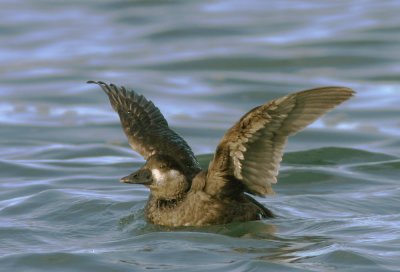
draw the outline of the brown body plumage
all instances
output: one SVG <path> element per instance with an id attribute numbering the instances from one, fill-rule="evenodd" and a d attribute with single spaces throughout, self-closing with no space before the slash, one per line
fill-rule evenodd
<path id="1" fill-rule="evenodd" d="M 231 128 L 225 133 L 207 170 L 202 170 L 191 149 L 181 137 L 170 129 L 167 122 L 157 107 L 143 96 L 112 84 L 89 81 L 101 86 L 108 96 L 115 111 L 119 114 L 122 126 L 132 148 L 141 154 L 147 161 L 142 168 L 121 180 L 126 183 L 142 184 L 150 188 L 150 195 L 146 208 L 146 217 L 151 223 L 168 226 L 197 226 L 228 223 L 234 221 L 249 221 L 273 216 L 272 212 L 246 193 L 262 196 L 273 193 L 271 185 L 275 183 L 287 138 L 304 128 L 328 111 L 351 97 L 354 93 L 351 89 L 340 87 L 327 87 L 295 93 L 268 102 L 249 111 Z"/>

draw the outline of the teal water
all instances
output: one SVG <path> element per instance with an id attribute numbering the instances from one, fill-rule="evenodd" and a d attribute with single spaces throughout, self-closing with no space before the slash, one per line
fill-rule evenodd
<path id="1" fill-rule="evenodd" d="M 398 1 L 353 0 L 349 1 L 210 1 L 132 1 L 96 1 L 2 0 L 0 7 L 0 271 L 212 271 L 398 271 L 400 267 L 400 80 L 400 5 Z M 144 94 L 156 103 L 174 128 L 187 140 L 205 166 L 223 133 L 250 108 L 290 92 L 326 85 L 342 85 L 356 89 L 357 96 L 289 140 L 274 197 L 257 199 L 278 215 L 277 219 L 200 228 L 163 228 L 146 223 L 143 212 L 148 193 L 145 188 L 120 184 L 118 180 L 139 167 L 144 160 L 129 148 L 117 116 L 112 110 L 104 94 L 95 86 L 84 84 L 88 80 L 101 80 L 125 85 Z"/>

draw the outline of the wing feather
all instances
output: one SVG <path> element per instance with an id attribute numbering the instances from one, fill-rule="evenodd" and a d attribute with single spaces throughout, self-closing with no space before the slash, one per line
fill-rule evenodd
<path id="1" fill-rule="evenodd" d="M 261 196 L 273 193 L 272 184 L 276 183 L 283 152 L 288 136 L 296 133 L 306 127 L 328 111 L 353 96 L 354 92 L 350 89 L 342 87 L 324 87 L 295 93 L 276 99 L 253 109 L 246 114 L 225 134 L 220 143 L 208 170 L 209 188 L 209 193 L 217 193 L 227 186 L 237 186 L 242 187 L 244 191 Z"/>
<path id="2" fill-rule="evenodd" d="M 124 87 L 118 87 L 113 84 L 109 84 L 99 81 L 88 81 L 88 83 L 94 83 L 100 86 L 108 96 L 112 107 L 119 115 L 122 127 L 128 139 L 129 144 L 134 150 L 138 152 L 146 159 L 154 154 L 162 154 L 171 155 L 181 164 L 183 169 L 190 178 L 201 170 L 200 166 L 191 149 L 183 138 L 169 128 L 168 123 L 158 108 L 152 102 L 148 100 L 142 95 L 138 94 L 132 90 L 128 90 Z"/>

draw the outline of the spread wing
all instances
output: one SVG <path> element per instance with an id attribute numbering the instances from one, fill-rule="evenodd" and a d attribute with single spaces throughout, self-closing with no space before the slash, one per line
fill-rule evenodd
<path id="1" fill-rule="evenodd" d="M 212 181 L 208 191 L 218 192 L 231 187 L 239 188 L 239 190 L 262 196 L 273 193 L 271 185 L 277 182 L 277 177 L 281 160 L 283 155 L 283 151 L 289 135 L 293 135 L 307 126 L 331 109 L 350 98 L 354 93 L 351 89 L 340 87 L 324 87 L 295 93 L 273 100 L 253 109 L 246 114 L 231 128 L 227 131 L 218 146 L 216 152 L 208 170 L 208 180 Z"/>
<path id="2" fill-rule="evenodd" d="M 183 167 L 182 168 L 187 171 L 188 176 L 192 176 L 201 170 L 200 166 L 191 149 L 183 138 L 169 128 L 168 124 L 161 112 L 152 102 L 148 100 L 142 95 L 138 94 L 132 90 L 126 90 L 124 86 L 118 87 L 113 84 L 109 84 L 99 81 L 88 81 L 88 83 L 94 83 L 99 85 L 108 96 L 111 104 L 113 108 L 119 115 L 122 127 L 128 139 L 130 146 L 139 153 L 146 159 L 155 154 L 160 154 L 173 155 Z"/>

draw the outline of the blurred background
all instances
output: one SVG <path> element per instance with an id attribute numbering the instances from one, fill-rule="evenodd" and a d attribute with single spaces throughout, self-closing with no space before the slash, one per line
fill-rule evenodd
<path id="1" fill-rule="evenodd" d="M 398 184 L 400 147 L 400 2 L 395 0 L 376 1 L 368 0 L 333 1 L 302 0 L 298 1 L 223 0 L 189 1 L 180 0 L 100 1 L 1 0 L 0 5 L 0 237 L 0 263 L 4 268 L 28 271 L 60 271 L 67 268 L 127 271 L 149 268 L 192 271 L 245 269 L 306 270 L 346 269 L 350 267 L 364 271 L 368 267 L 375 271 L 396 269 L 398 262 L 400 193 Z M 148 193 L 144 188 L 124 186 L 116 181 L 141 165 L 144 159 L 130 150 L 116 114 L 112 110 L 105 95 L 97 86 L 85 84 L 86 80 L 102 80 L 131 88 L 151 99 L 162 111 L 172 127 L 182 135 L 206 164 L 224 132 L 248 110 L 269 100 L 296 91 L 323 86 L 336 85 L 353 88 L 357 95 L 303 132 L 290 139 L 276 191 L 277 197 L 259 200 L 283 217 L 273 221 L 274 233 L 260 235 L 259 225 L 247 224 L 205 231 L 171 232 L 151 226 L 144 221 L 143 210 Z M 257 238 L 252 240 L 237 239 L 243 236 Z"/>

